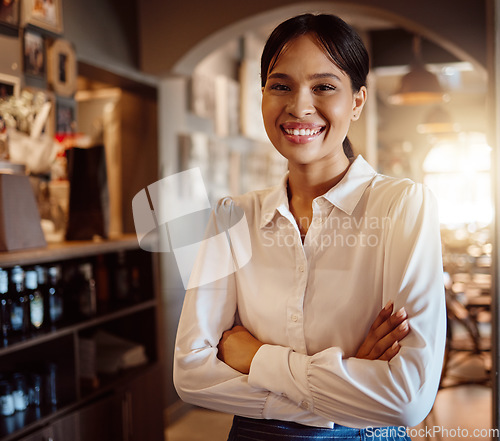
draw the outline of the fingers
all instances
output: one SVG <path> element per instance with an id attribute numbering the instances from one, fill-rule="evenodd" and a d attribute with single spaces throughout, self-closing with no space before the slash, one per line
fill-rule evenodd
<path id="1" fill-rule="evenodd" d="M 408 335 L 409 331 L 408 317 L 405 309 L 401 308 L 394 314 L 392 314 L 393 308 L 392 302 L 389 302 L 383 310 L 379 314 L 372 325 L 367 336 L 358 350 L 356 358 L 377 359 L 383 357 L 389 360 L 398 352 L 399 341 Z M 398 346 L 392 346 L 398 342 Z"/>
<path id="2" fill-rule="evenodd" d="M 399 350 L 399 341 L 400 341 L 409 334 L 410 330 L 408 319 L 404 318 L 402 322 L 394 329 L 386 335 L 377 341 L 373 348 L 369 353 L 367 358 L 372 359 L 380 359 L 385 353 L 385 360 L 390 360 Z"/>
<path id="3" fill-rule="evenodd" d="M 389 301 L 383 309 L 382 309 L 373 323 L 370 329 L 371 331 L 375 331 L 380 325 L 390 317 L 393 311 L 394 306 L 392 301 Z"/>
<path id="4" fill-rule="evenodd" d="M 386 350 L 379 359 L 385 361 L 390 361 L 399 351 L 401 347 L 400 346 L 398 341 L 397 341 L 393 343 L 393 345 Z"/>
<path id="5" fill-rule="evenodd" d="M 396 313 L 392 315 L 379 326 L 375 329 L 374 334 L 376 341 L 378 341 L 391 332 L 398 326 L 406 319 L 407 319 L 407 315 L 406 311 L 404 307 L 399 309 Z"/>
<path id="6" fill-rule="evenodd" d="M 359 358 L 366 358 L 371 351 L 373 347 L 382 335 L 383 329 L 380 329 L 377 334 L 377 330 L 385 322 L 390 318 L 393 311 L 394 306 L 392 301 L 389 301 L 386 305 L 380 312 L 371 326 L 368 334 L 364 341 L 358 350 L 356 357 Z"/>

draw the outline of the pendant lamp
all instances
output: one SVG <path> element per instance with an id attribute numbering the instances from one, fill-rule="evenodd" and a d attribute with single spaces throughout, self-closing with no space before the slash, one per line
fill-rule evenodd
<path id="1" fill-rule="evenodd" d="M 460 128 L 459 124 L 455 123 L 448 111 L 438 104 L 430 110 L 425 117 L 424 121 L 417 126 L 418 133 L 425 134 L 442 134 L 458 132 Z"/>
<path id="2" fill-rule="evenodd" d="M 426 69 L 425 65 L 422 60 L 421 51 L 421 40 L 419 36 L 414 36 L 412 46 L 414 59 L 410 66 L 410 71 L 406 75 L 402 77 L 400 86 L 397 92 L 389 97 L 389 103 L 396 105 L 418 105 L 435 103 L 447 101 L 448 97 L 444 92 L 440 84 L 437 76 Z"/>

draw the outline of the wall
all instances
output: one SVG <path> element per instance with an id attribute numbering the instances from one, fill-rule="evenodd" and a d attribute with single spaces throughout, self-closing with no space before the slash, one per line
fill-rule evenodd
<path id="1" fill-rule="evenodd" d="M 239 2 L 236 8 L 234 0 L 217 0 L 216 5 L 212 1 L 208 7 L 207 2 L 202 0 L 189 0 L 174 2 L 148 1 L 139 1 L 139 12 L 140 63 L 142 70 L 149 73 L 163 75 L 169 74 L 176 64 L 198 45 L 211 39 L 223 41 L 226 36 L 223 31 L 235 26 L 242 33 L 256 25 L 254 19 L 280 20 L 287 16 L 307 10 L 327 9 L 332 12 L 343 13 L 358 11 L 389 19 L 396 17 L 410 29 L 425 28 L 429 34 L 440 37 L 443 44 L 450 44 L 458 51 L 462 50 L 483 65 L 486 65 L 486 17 L 484 0 L 440 0 L 438 4 L 433 0 L 406 1 L 396 0 L 363 0 L 320 2 L 312 2 L 281 0 L 255 0 L 251 2 Z"/>
<path id="2" fill-rule="evenodd" d="M 142 82 L 155 85 L 158 79 L 139 70 L 139 56 L 137 15 L 136 0 L 123 0 L 119 2 L 115 0 L 62 0 L 63 12 L 64 37 L 72 42 L 75 46 L 78 60 L 136 80 Z"/>

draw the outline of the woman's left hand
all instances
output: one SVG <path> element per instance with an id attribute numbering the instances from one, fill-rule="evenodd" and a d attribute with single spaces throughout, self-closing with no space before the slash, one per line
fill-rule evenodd
<path id="1" fill-rule="evenodd" d="M 225 363 L 234 369 L 244 374 L 248 374 L 252 360 L 259 348 L 264 344 L 258 340 L 245 328 L 242 326 L 238 325 L 224 332 L 218 346 L 218 358 Z"/>

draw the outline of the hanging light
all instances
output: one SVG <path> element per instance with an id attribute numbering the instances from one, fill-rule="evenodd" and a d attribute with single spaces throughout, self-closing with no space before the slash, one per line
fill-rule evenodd
<path id="1" fill-rule="evenodd" d="M 402 77 L 400 86 L 398 92 L 389 97 L 389 103 L 397 105 L 417 105 L 434 103 L 447 101 L 448 97 L 443 90 L 436 75 L 427 70 L 422 60 L 421 51 L 421 40 L 419 36 L 414 36 L 412 44 L 414 59 L 410 67 L 410 72 Z"/>
<path id="2" fill-rule="evenodd" d="M 442 134 L 458 132 L 460 130 L 460 126 L 454 122 L 449 112 L 444 109 L 443 107 L 438 105 L 432 108 L 427 114 L 423 122 L 417 125 L 417 131 L 422 134 Z"/>

